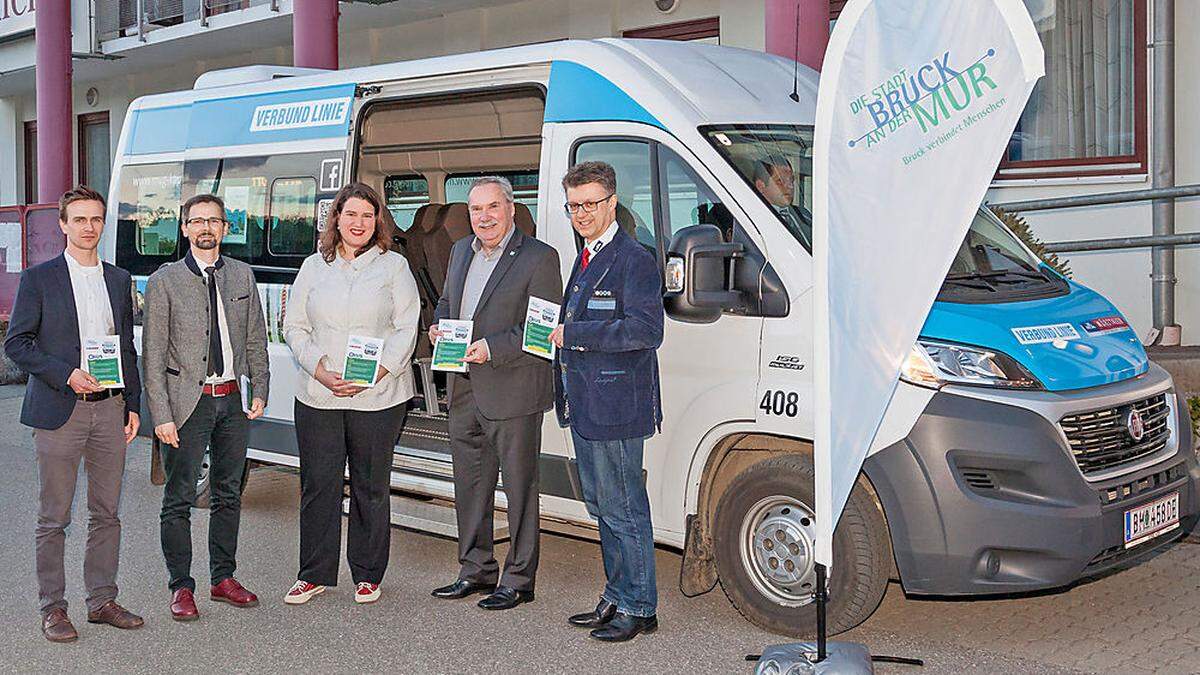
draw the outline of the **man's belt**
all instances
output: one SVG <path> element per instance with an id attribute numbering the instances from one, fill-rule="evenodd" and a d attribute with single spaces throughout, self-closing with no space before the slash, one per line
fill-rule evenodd
<path id="1" fill-rule="evenodd" d="M 238 387 L 236 380 L 229 381 L 215 384 L 203 384 L 202 394 L 217 397 L 223 397 L 238 392 Z"/>
<path id="2" fill-rule="evenodd" d="M 89 402 L 96 402 L 104 400 L 122 392 L 122 389 L 107 389 L 96 393 L 77 393 L 76 397 L 78 401 Z"/>

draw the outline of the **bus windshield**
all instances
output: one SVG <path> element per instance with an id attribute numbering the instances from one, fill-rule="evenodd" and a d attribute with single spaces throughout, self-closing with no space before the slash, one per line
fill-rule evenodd
<path id="1" fill-rule="evenodd" d="M 783 125 L 730 125 L 701 128 L 701 132 L 750 185 L 786 228 L 808 251 L 812 251 L 812 154 L 813 132 L 810 127 Z"/>

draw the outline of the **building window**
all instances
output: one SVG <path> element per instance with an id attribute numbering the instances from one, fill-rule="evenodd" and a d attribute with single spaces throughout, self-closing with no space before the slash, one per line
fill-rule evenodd
<path id="1" fill-rule="evenodd" d="M 707 18 L 637 29 L 623 31 L 622 37 L 629 38 L 662 39 L 684 41 L 697 41 L 714 44 L 719 44 L 719 17 Z"/>
<path id="2" fill-rule="evenodd" d="M 1036 85 L 1015 130 L 997 178 L 1016 178 L 1144 173 L 1146 169 L 1146 0 L 1023 0 L 1034 21 L 1044 48 L 1046 74 Z"/>
<path id="3" fill-rule="evenodd" d="M 90 187 L 107 196 L 111 171 L 110 129 L 108 112 L 102 112 L 78 115 L 78 160 L 79 182 Z"/>
<path id="4" fill-rule="evenodd" d="M 38 203 L 38 191 L 37 174 L 38 170 L 37 157 L 37 128 L 36 121 L 29 121 L 24 123 L 24 174 L 25 204 L 34 204 Z"/>

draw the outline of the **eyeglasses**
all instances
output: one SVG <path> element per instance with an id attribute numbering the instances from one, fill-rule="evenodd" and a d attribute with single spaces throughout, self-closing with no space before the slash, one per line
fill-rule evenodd
<path id="1" fill-rule="evenodd" d="M 578 203 L 572 202 L 568 202 L 563 206 L 569 215 L 576 215 L 581 209 L 586 213 L 594 213 L 600 204 L 608 200 L 616 194 L 611 192 L 607 197 L 594 201 L 587 201 Z"/>
<path id="2" fill-rule="evenodd" d="M 212 217 L 208 218 L 196 217 L 187 219 L 186 224 L 191 227 L 195 227 L 206 226 L 218 229 L 224 225 L 227 221 L 222 217 Z"/>

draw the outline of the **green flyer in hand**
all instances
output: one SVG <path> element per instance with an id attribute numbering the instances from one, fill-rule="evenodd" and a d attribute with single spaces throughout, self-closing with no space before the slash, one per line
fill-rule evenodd
<path id="1" fill-rule="evenodd" d="M 556 346 L 550 341 L 550 335 L 558 324 L 560 305 L 530 295 L 528 305 L 522 343 L 523 351 L 545 358 L 553 360 Z"/>
<path id="2" fill-rule="evenodd" d="M 467 372 L 467 365 L 464 361 L 465 354 L 471 340 L 473 325 L 471 321 L 444 319 L 438 323 L 440 335 L 435 344 L 432 360 L 432 370 L 462 373 Z"/>
<path id="3" fill-rule="evenodd" d="M 383 340 L 364 336 L 348 335 L 345 363 L 342 378 L 346 381 L 362 387 L 373 387 L 377 376 L 379 361 L 383 348 Z"/>
<path id="4" fill-rule="evenodd" d="M 120 337 L 116 335 L 88 338 L 84 341 L 84 349 L 88 373 L 94 377 L 103 388 L 115 389 L 124 387 L 120 345 Z"/>

